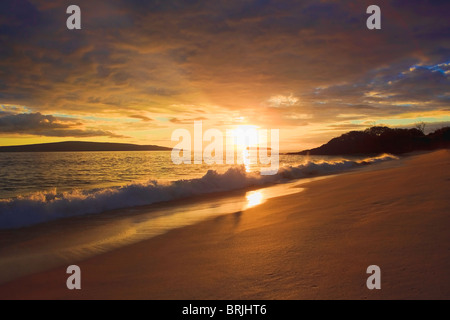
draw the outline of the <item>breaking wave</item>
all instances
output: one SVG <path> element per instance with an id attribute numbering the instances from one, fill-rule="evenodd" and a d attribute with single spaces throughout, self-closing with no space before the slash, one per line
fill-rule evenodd
<path id="1" fill-rule="evenodd" d="M 235 190 L 250 187 L 260 186 L 273 183 L 281 183 L 290 180 L 316 176 L 340 173 L 364 165 L 395 159 L 397 157 L 387 154 L 376 157 L 359 160 L 323 161 L 317 162 L 307 161 L 297 166 L 286 166 L 279 169 L 277 174 L 270 176 L 265 176 L 255 172 L 247 173 L 244 166 L 233 167 L 221 174 L 211 169 L 201 178 L 169 182 L 149 181 L 145 183 L 135 183 L 124 186 L 90 190 L 75 190 L 68 192 L 38 192 L 33 194 L 12 199 L 0 200 L 0 229 L 5 229 L 23 227 L 57 219 L 81 215 L 99 213 L 111 210 L 147 205 L 159 202 L 185 198 L 203 194 Z"/>

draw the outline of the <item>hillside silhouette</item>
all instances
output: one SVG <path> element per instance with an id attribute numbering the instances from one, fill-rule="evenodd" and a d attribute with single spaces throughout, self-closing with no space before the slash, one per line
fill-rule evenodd
<path id="1" fill-rule="evenodd" d="M 142 145 L 118 143 L 83 142 L 79 141 L 68 141 L 66 142 L 49 143 L 15 146 L 8 146 L 0 147 L 0 152 L 70 152 L 93 151 L 159 151 L 172 150 L 169 148 L 153 145 Z"/>
<path id="2" fill-rule="evenodd" d="M 409 129 L 391 128 L 383 126 L 375 126 L 362 131 L 352 131 L 332 139 L 328 142 L 320 147 L 289 154 L 312 155 L 340 155 L 363 154 L 375 154 L 384 153 L 399 154 L 421 150 L 432 150 L 450 147 L 450 127 L 444 127 L 426 135 L 420 130 L 416 128 Z"/>

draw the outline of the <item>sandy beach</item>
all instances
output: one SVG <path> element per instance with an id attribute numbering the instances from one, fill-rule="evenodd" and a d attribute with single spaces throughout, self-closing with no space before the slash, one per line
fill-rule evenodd
<path id="1" fill-rule="evenodd" d="M 82 271 L 82 289 L 70 291 L 66 287 L 66 266 L 26 276 L 0 286 L 0 299 L 450 299 L 450 197 L 450 150 L 441 150 L 366 167 L 359 170 L 303 185 L 304 192 L 272 199 L 260 205 L 244 211 L 218 217 L 190 226 L 174 230 L 154 238 L 120 248 L 77 263 Z M 378 265 L 381 269 L 381 290 L 368 290 L 366 285 L 368 265 Z"/>

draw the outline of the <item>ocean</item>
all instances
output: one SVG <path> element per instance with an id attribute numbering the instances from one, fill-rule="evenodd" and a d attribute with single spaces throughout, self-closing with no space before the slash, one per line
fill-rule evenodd
<path id="1" fill-rule="evenodd" d="M 374 158 L 315 156 L 309 157 L 297 155 L 280 155 L 280 163 L 278 173 L 270 176 L 259 175 L 261 167 L 257 165 L 242 165 L 172 164 L 170 151 L 124 151 L 122 152 L 48 152 L 0 153 L 0 229 L 18 228 L 69 217 L 90 214 L 99 214 L 106 211 L 144 206 L 160 202 L 184 199 L 201 195 L 288 182 L 298 179 L 338 173 L 364 164 L 393 159 L 391 155 L 384 155 Z"/>

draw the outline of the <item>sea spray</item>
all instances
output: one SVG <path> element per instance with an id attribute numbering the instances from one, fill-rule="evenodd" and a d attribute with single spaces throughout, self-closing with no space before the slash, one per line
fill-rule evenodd
<path id="1" fill-rule="evenodd" d="M 170 182 L 163 182 L 155 180 L 151 180 L 145 183 L 134 183 L 119 187 L 113 187 L 90 190 L 76 190 L 59 193 L 55 190 L 48 192 L 37 192 L 30 195 L 9 199 L 0 200 L 0 229 L 17 228 L 36 224 L 57 219 L 81 215 L 100 213 L 110 210 L 128 208 L 195 196 L 204 194 L 235 190 L 251 187 L 261 186 L 273 183 L 279 183 L 295 179 L 338 173 L 364 165 L 395 159 L 397 157 L 387 154 L 376 157 L 359 160 L 320 161 L 307 161 L 297 166 L 287 166 L 281 167 L 276 175 L 264 176 L 256 172 L 247 172 L 243 165 L 230 168 L 225 173 L 219 173 L 214 170 L 209 170 L 202 178 L 181 180 Z"/>

